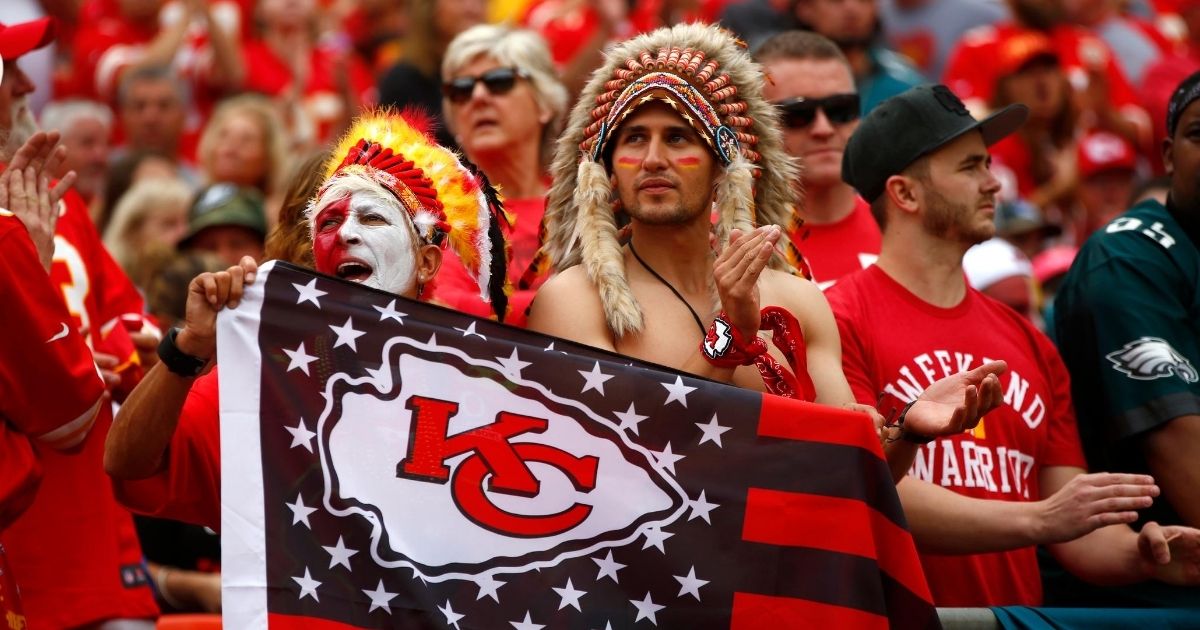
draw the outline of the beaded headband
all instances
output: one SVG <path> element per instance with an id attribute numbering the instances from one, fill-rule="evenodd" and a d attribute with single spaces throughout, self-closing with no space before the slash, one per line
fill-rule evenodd
<path id="1" fill-rule="evenodd" d="M 738 97 L 738 87 L 732 83 L 728 73 L 717 74 L 721 64 L 715 59 L 706 59 L 705 51 L 676 47 L 660 47 L 655 57 L 648 51 L 642 51 L 637 59 L 627 58 L 624 67 L 618 67 L 604 86 L 605 91 L 598 96 L 592 114 L 594 122 L 585 129 L 585 139 L 579 148 L 599 162 L 612 132 L 634 111 L 643 104 L 656 100 L 667 103 L 688 123 L 694 128 L 724 165 L 730 164 L 740 152 L 754 163 L 761 158 L 752 148 L 759 140 L 753 132 L 753 120 L 746 115 L 748 104 Z"/>

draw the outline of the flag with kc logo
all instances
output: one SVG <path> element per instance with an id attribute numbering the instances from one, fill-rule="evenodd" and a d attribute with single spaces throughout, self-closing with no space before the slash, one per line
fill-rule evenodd
<path id="1" fill-rule="evenodd" d="M 240 307 L 222 312 L 219 323 L 224 609 L 227 628 L 337 628 L 572 629 L 668 628 L 937 627 L 936 613 L 874 431 L 865 416 L 744 390 L 369 289 L 277 262 L 264 266 Z"/>

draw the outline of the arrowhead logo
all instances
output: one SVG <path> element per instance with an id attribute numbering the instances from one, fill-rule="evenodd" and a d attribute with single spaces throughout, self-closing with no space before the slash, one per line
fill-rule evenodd
<path id="1" fill-rule="evenodd" d="M 462 579 L 494 572 L 519 572 L 629 543 L 649 527 L 664 527 L 683 515 L 688 497 L 676 481 L 657 464 L 651 452 L 631 442 L 616 424 L 577 401 L 559 396 L 540 383 L 513 377 L 497 363 L 472 359 L 456 349 L 396 336 L 385 345 L 381 370 L 368 377 L 332 376 L 326 385 L 327 405 L 318 424 L 319 447 L 326 488 L 325 506 L 333 515 L 365 519 L 374 528 L 372 556 L 383 567 L 409 567 L 428 580 Z"/>
<path id="2" fill-rule="evenodd" d="M 1142 337 L 1126 344 L 1121 349 L 1105 355 L 1116 370 L 1136 380 L 1151 380 L 1177 376 L 1187 383 L 1194 383 L 1200 380 L 1200 376 L 1194 366 L 1165 340 L 1153 337 Z"/>

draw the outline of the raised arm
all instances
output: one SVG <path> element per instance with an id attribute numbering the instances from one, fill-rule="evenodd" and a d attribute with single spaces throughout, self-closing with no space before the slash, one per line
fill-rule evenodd
<path id="1" fill-rule="evenodd" d="M 149 477 L 164 469 L 165 455 L 195 376 L 184 376 L 171 371 L 161 361 L 146 376 L 125 401 L 108 435 L 105 447 L 105 468 L 109 475 L 119 479 L 140 479 Z M 253 282 L 257 266 L 250 257 L 244 257 L 240 264 L 221 272 L 200 274 L 190 284 L 187 298 L 185 324 L 173 341 L 182 354 L 208 361 L 214 357 L 216 345 L 216 314 L 224 307 L 236 307 L 242 296 L 244 285 Z"/>

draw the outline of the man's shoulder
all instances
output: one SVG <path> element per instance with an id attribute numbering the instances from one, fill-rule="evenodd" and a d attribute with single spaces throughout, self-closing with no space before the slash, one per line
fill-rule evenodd
<path id="1" fill-rule="evenodd" d="M 1184 263 L 1197 261 L 1200 255 L 1195 246 L 1172 216 L 1165 206 L 1153 200 L 1138 204 L 1112 221 L 1089 238 L 1079 252 L 1080 264 L 1089 271 L 1115 259 L 1123 259 L 1148 261 L 1162 261 L 1169 259 Z"/>
<path id="2" fill-rule="evenodd" d="M 878 291 L 873 291 L 870 287 L 873 283 L 873 276 L 872 266 L 848 274 L 842 277 L 832 286 L 823 293 L 836 317 L 843 317 L 847 312 L 860 310 L 861 305 L 865 303 L 864 297 L 873 292 L 878 296 Z"/>

